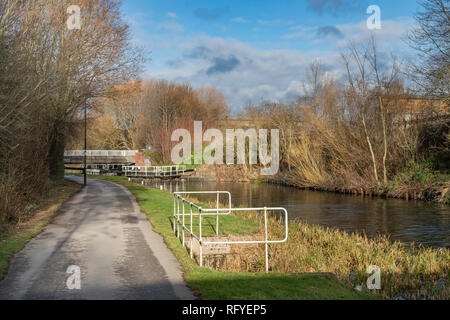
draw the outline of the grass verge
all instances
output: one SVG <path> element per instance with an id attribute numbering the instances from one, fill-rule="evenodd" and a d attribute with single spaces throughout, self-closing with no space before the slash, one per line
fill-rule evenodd
<path id="1" fill-rule="evenodd" d="M 130 182 L 126 178 L 118 177 L 94 177 L 101 179 L 118 183 L 128 188 L 135 196 L 141 208 L 147 215 L 153 226 L 155 231 L 163 236 L 167 245 L 173 252 L 185 271 L 184 277 L 187 283 L 197 294 L 200 298 L 208 300 L 271 300 L 284 299 L 288 300 L 343 299 L 349 300 L 360 299 L 377 299 L 378 297 L 368 293 L 354 291 L 332 277 L 313 274 L 301 274 L 272 272 L 268 274 L 261 272 L 247 272 L 217 271 L 199 267 L 189 256 L 187 251 L 181 244 L 179 239 L 174 235 L 171 221 L 173 214 L 173 196 L 167 192 L 149 188 Z M 221 217 L 221 233 L 232 234 L 243 232 L 247 234 L 258 230 L 258 224 L 251 220 L 238 218 L 234 216 Z M 215 216 L 210 222 L 206 221 L 202 227 L 206 235 L 214 234 Z"/>
<path id="2" fill-rule="evenodd" d="M 81 185 L 65 180 L 63 182 L 53 183 L 49 184 L 47 195 L 38 203 L 34 204 L 34 208 L 26 221 L 13 225 L 2 225 L 0 231 L 0 279 L 2 279 L 7 268 L 11 258 L 25 246 L 28 241 L 40 233 L 43 229 L 52 219 L 55 213 L 61 206 L 61 205 L 82 188 Z"/>

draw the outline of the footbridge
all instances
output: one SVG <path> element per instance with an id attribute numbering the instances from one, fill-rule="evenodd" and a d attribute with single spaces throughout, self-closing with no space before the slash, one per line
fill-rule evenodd
<path id="1" fill-rule="evenodd" d="M 136 154 L 140 152 L 137 150 L 86 150 L 86 164 L 105 165 L 109 164 L 114 165 L 131 165 L 135 164 L 136 160 Z M 64 164 L 84 164 L 85 150 L 66 150 L 64 153 Z"/>
<path id="2" fill-rule="evenodd" d="M 66 150 L 64 153 L 64 162 L 66 170 L 79 171 L 84 172 L 85 168 L 84 169 L 85 154 L 86 156 L 86 171 L 88 174 L 99 175 L 123 175 L 123 166 L 135 165 L 137 160 L 141 160 L 143 154 L 137 150 Z"/>
<path id="3" fill-rule="evenodd" d="M 195 170 L 184 165 L 154 166 L 150 166 L 150 160 L 145 158 L 144 153 L 138 150 L 85 150 L 66 150 L 64 154 L 64 162 L 66 170 L 79 171 L 94 175 L 117 175 L 138 178 L 179 178 L 194 172 Z M 86 169 L 84 168 L 85 154 L 86 152 Z"/>

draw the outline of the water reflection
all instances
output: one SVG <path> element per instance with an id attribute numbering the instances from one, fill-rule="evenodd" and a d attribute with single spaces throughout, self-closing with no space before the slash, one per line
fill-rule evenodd
<path id="1" fill-rule="evenodd" d="M 165 190 L 172 191 L 225 190 L 231 192 L 233 205 L 237 206 L 242 205 L 249 207 L 280 206 L 287 208 L 291 220 L 299 219 L 309 223 L 336 228 L 350 232 L 364 232 L 371 237 L 381 233 L 388 235 L 394 240 L 398 240 L 408 243 L 414 242 L 433 247 L 445 247 L 450 248 L 450 207 L 426 202 L 376 198 L 367 198 L 331 193 L 310 191 L 275 185 L 263 184 L 212 182 L 167 182 L 153 182 L 152 186 L 158 188 L 162 186 Z"/>

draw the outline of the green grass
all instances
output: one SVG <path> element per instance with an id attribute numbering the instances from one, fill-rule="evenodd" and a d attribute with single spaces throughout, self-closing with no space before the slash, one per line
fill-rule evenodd
<path id="1" fill-rule="evenodd" d="M 400 197 L 439 202 L 443 204 L 450 204 L 450 194 L 448 190 L 450 186 L 450 174 L 445 172 L 434 171 L 432 160 L 423 163 L 411 162 L 405 167 L 400 169 L 396 174 L 383 189 L 386 195 L 393 197 Z"/>
<path id="2" fill-rule="evenodd" d="M 13 225 L 9 224 L 3 224 L 0 229 L 0 278 L 1 280 L 8 266 L 10 259 L 25 246 L 28 241 L 40 233 L 47 224 L 50 223 L 55 213 L 65 201 L 81 189 L 81 185 L 68 181 L 62 181 L 55 183 L 49 183 L 47 195 L 37 203 L 33 205 L 32 213 L 28 220 L 22 223 Z"/>
<path id="3" fill-rule="evenodd" d="M 314 275 L 305 274 L 299 275 L 287 273 L 270 273 L 215 271 L 200 267 L 190 258 L 186 249 L 181 244 L 179 239 L 174 235 L 172 226 L 173 206 L 173 196 L 168 192 L 147 188 L 135 183 L 128 182 L 126 178 L 120 177 L 95 177 L 97 178 L 118 183 L 128 188 L 135 196 L 141 208 L 147 215 L 155 230 L 163 236 L 167 245 L 173 252 L 185 270 L 184 276 L 187 283 L 202 299 L 213 300 L 275 300 L 279 299 L 294 300 L 335 299 L 375 299 L 379 297 L 366 293 L 360 293 L 346 287 L 331 276 Z M 249 234 L 258 230 L 258 225 L 255 221 L 243 219 L 233 216 L 221 217 L 220 223 L 221 233 L 239 234 L 240 233 Z M 215 217 L 206 220 L 203 226 L 205 235 L 214 235 Z"/>
<path id="4" fill-rule="evenodd" d="M 366 299 L 376 299 L 375 295 L 361 294 L 349 289 L 331 277 L 318 275 L 302 275 L 275 273 L 266 274 L 262 273 L 249 273 L 229 272 L 211 271 L 209 272 L 192 272 L 186 276 L 186 279 L 193 288 L 200 291 L 204 299 L 219 300 L 343 300 Z"/>

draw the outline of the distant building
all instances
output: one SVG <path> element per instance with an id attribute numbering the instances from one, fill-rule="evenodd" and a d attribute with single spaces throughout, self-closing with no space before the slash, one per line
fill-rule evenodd
<path id="1" fill-rule="evenodd" d="M 447 101 L 442 99 L 432 98 L 406 97 L 402 98 L 385 98 L 384 101 L 387 105 L 387 112 L 395 112 L 403 115 L 403 119 L 407 121 L 412 121 L 420 119 L 424 119 L 444 117 L 450 115 L 450 107 Z"/>

